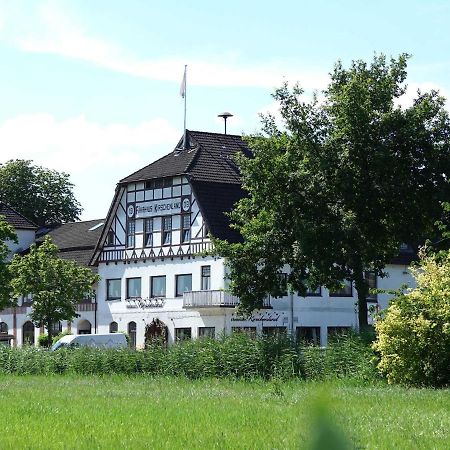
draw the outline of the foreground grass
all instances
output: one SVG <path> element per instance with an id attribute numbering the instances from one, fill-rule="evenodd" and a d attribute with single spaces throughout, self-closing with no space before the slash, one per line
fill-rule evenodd
<path id="1" fill-rule="evenodd" d="M 3 417 L 0 432 L 0 448 L 60 449 L 81 448 L 231 448 L 235 449 L 296 448 L 308 448 L 315 437 L 319 439 L 330 438 L 331 443 L 316 441 L 316 448 L 450 449 L 450 390 L 441 391 L 410 389 L 381 385 L 364 387 L 345 382 L 326 384 L 297 381 L 285 383 L 256 381 L 250 382 L 219 380 L 206 380 L 190 381 L 183 378 L 64 376 L 9 376 L 0 376 L 0 401 L 3 407 Z M 340 439 L 349 441 L 350 447 L 338 447 Z"/>

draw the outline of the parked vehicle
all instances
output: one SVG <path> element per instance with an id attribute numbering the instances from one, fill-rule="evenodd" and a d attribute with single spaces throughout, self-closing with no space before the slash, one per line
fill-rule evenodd
<path id="1" fill-rule="evenodd" d="M 51 347 L 51 351 L 55 351 L 61 348 L 91 347 L 110 348 L 122 348 L 127 347 L 127 343 L 126 336 L 121 333 L 109 333 L 107 334 L 93 334 L 71 335 L 64 336 Z"/>

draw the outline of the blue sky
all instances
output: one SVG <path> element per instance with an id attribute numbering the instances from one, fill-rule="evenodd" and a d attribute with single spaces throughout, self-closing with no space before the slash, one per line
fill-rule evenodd
<path id="1" fill-rule="evenodd" d="M 425 90 L 437 88 L 446 96 L 450 95 L 450 31 L 450 1 L 265 1 L 190 2 L 129 0 L 125 1 L 87 0 L 68 1 L 0 0 L 0 163 L 12 158 L 32 159 L 36 164 L 68 172 L 75 186 L 75 192 L 84 209 L 83 220 L 105 217 L 118 180 L 172 150 L 182 133 L 183 103 L 179 91 L 184 65 L 188 63 L 188 129 L 222 132 L 224 126 L 216 114 L 226 110 L 236 115 L 228 121 L 229 133 L 251 133 L 259 128 L 258 113 L 277 110 L 270 93 L 285 80 L 301 82 L 307 92 L 324 87 L 334 62 L 340 58 L 346 66 L 353 59 L 370 59 L 375 51 L 395 56 L 403 52 L 410 53 L 407 102 L 418 88 Z"/>

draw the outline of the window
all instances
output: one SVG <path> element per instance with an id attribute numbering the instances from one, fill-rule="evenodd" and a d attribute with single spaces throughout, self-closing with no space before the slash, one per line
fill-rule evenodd
<path id="1" fill-rule="evenodd" d="M 0 334 L 8 334 L 8 325 L 4 322 L 0 322 Z"/>
<path id="2" fill-rule="evenodd" d="M 170 245 L 172 241 L 172 237 L 171 233 L 172 227 L 172 217 L 170 216 L 168 217 L 164 217 L 162 218 L 163 222 L 163 229 L 162 244 L 165 245 Z"/>
<path id="3" fill-rule="evenodd" d="M 298 291 L 297 295 L 304 298 L 308 297 L 315 296 L 317 297 L 322 295 L 321 291 L 321 287 L 320 286 L 316 289 L 307 288 L 307 290 L 305 294 L 303 295 L 299 292 Z"/>
<path id="4" fill-rule="evenodd" d="M 163 187 L 171 187 L 173 183 L 173 179 L 170 177 L 168 178 L 164 178 L 163 181 Z"/>
<path id="5" fill-rule="evenodd" d="M 207 265 L 209 266 L 202 266 L 201 269 L 201 290 L 210 290 L 211 288 L 211 266 Z"/>
<path id="6" fill-rule="evenodd" d="M 57 321 L 59 322 L 54 322 L 51 326 L 52 335 L 55 336 L 62 332 L 62 326 L 61 322 Z"/>
<path id="7" fill-rule="evenodd" d="M 147 247 L 151 247 L 153 243 L 153 218 L 148 218 L 144 220 L 144 245 Z"/>
<path id="8" fill-rule="evenodd" d="M 344 280 L 344 286 L 332 292 L 330 290 L 330 296 L 333 297 L 351 297 L 352 295 L 352 283 L 348 280 Z"/>
<path id="9" fill-rule="evenodd" d="M 127 298 L 134 298 L 141 297 L 141 278 L 127 278 L 126 282 L 127 290 Z"/>
<path id="10" fill-rule="evenodd" d="M 35 343 L 35 328 L 34 324 L 30 321 L 28 321 L 23 324 L 22 331 L 22 341 L 23 345 L 34 345 Z"/>
<path id="11" fill-rule="evenodd" d="M 182 218 L 182 242 L 188 242 L 190 239 L 190 214 L 186 214 L 181 216 Z"/>
<path id="12" fill-rule="evenodd" d="M 189 340 L 191 339 L 191 328 L 175 328 L 175 341 L 180 342 L 180 341 Z"/>
<path id="13" fill-rule="evenodd" d="M 365 279 L 368 284 L 370 290 L 371 289 L 376 289 L 377 287 L 377 277 L 374 272 L 365 272 Z M 367 300 L 376 301 L 377 301 L 377 294 L 375 293 L 373 294 L 369 292 L 367 296 Z"/>
<path id="14" fill-rule="evenodd" d="M 135 220 L 131 219 L 129 219 L 127 227 L 127 247 L 129 248 L 133 248 L 135 245 Z"/>
<path id="15" fill-rule="evenodd" d="M 145 188 L 146 190 L 151 189 L 155 188 L 154 187 L 154 181 L 152 180 L 150 180 L 145 182 Z"/>
<path id="16" fill-rule="evenodd" d="M 263 327 L 262 331 L 265 336 L 278 336 L 282 334 L 287 334 L 287 328 L 285 327 Z"/>
<path id="17" fill-rule="evenodd" d="M 117 333 L 118 331 L 118 326 L 117 322 L 114 321 L 110 323 L 109 328 L 109 332 L 112 333 Z"/>
<path id="18" fill-rule="evenodd" d="M 136 349 L 136 341 L 137 327 L 136 322 L 133 321 L 128 323 L 128 329 L 127 329 L 129 337 L 129 344 L 130 348 L 135 349 Z"/>
<path id="19" fill-rule="evenodd" d="M 78 322 L 78 334 L 82 335 L 87 334 L 91 334 L 92 330 L 92 326 L 89 320 L 82 320 Z"/>
<path id="20" fill-rule="evenodd" d="M 155 277 L 151 277 L 151 291 L 150 296 L 153 297 L 165 297 L 166 295 L 166 276 L 153 276 Z"/>
<path id="21" fill-rule="evenodd" d="M 109 230 L 107 234 L 106 242 L 106 246 L 110 246 L 114 245 L 114 236 L 115 238 L 114 232 L 113 230 Z"/>
<path id="22" fill-rule="evenodd" d="M 349 333 L 351 329 L 351 327 L 343 326 L 332 326 L 327 328 L 328 336 L 329 337 L 335 337 L 345 335 Z"/>
<path id="23" fill-rule="evenodd" d="M 198 337 L 201 338 L 209 338 L 214 339 L 215 337 L 215 327 L 199 327 L 198 330 Z"/>
<path id="24" fill-rule="evenodd" d="M 176 275 L 176 296 L 179 297 L 183 296 L 183 293 L 192 290 L 192 275 L 190 274 L 184 274 L 182 275 Z"/>
<path id="25" fill-rule="evenodd" d="M 274 293 L 273 297 L 277 298 L 285 296 L 288 294 L 287 289 L 287 273 L 278 273 L 279 284 L 278 287 L 278 292 Z"/>
<path id="26" fill-rule="evenodd" d="M 320 345 L 320 327 L 296 327 L 296 335 L 297 341 L 305 344 L 316 345 Z"/>
<path id="27" fill-rule="evenodd" d="M 306 294 L 306 296 L 321 296 L 321 288 L 320 286 L 314 290 L 313 289 L 309 289 Z"/>
<path id="28" fill-rule="evenodd" d="M 107 279 L 106 282 L 107 297 L 106 298 L 107 301 L 114 300 L 120 300 L 121 298 L 121 279 Z"/>
<path id="29" fill-rule="evenodd" d="M 232 332 L 235 333 L 244 333 L 250 335 L 248 336 L 256 337 L 256 327 L 231 327 Z"/>

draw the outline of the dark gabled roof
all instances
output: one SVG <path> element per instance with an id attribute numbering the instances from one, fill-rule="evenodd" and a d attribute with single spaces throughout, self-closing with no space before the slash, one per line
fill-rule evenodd
<path id="1" fill-rule="evenodd" d="M 11 207 L 1 202 L 0 203 L 0 215 L 4 217 L 7 223 L 8 223 L 16 229 L 26 229 L 35 230 L 38 228 L 36 224 L 26 218 L 21 214 L 15 210 Z"/>
<path id="2" fill-rule="evenodd" d="M 191 181 L 205 181 L 240 184 L 240 179 L 237 167 L 233 160 L 233 155 L 240 151 L 249 155 L 250 151 L 240 136 L 187 130 L 187 149 L 182 149 L 183 145 L 181 139 L 174 151 L 121 180 L 122 184 L 184 174 L 188 176 Z"/>
<path id="3" fill-rule="evenodd" d="M 226 213 L 231 211 L 235 203 L 245 195 L 240 184 L 222 183 L 195 181 L 192 185 L 194 193 L 199 203 L 203 216 L 212 235 L 217 238 L 231 242 L 238 242 L 242 240 L 240 233 L 230 227 L 230 219 Z"/>
<path id="4" fill-rule="evenodd" d="M 88 266 L 90 260 L 92 256 L 98 240 L 102 232 L 105 219 L 94 220 L 68 223 L 60 225 L 40 237 L 35 241 L 38 243 L 44 242 L 45 236 L 50 236 L 54 244 L 58 246 L 59 250 L 59 256 L 64 259 L 72 260 L 80 264 Z"/>

